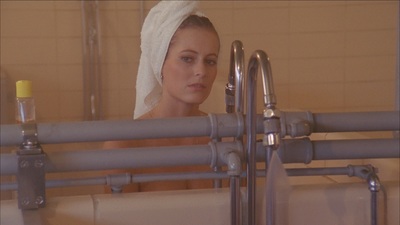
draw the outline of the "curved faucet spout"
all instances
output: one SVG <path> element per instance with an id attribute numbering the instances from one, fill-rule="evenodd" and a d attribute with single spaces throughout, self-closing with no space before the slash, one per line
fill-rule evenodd
<path id="1" fill-rule="evenodd" d="M 276 101 L 276 97 L 274 92 L 274 88 L 271 67 L 269 59 L 267 55 L 264 51 L 260 50 L 256 50 L 251 57 L 249 62 L 248 73 L 250 77 L 254 77 L 255 80 L 256 78 L 258 69 L 260 69 L 261 76 L 263 84 L 263 88 L 264 106 L 270 108 L 274 108 L 277 103 Z"/>
<path id="2" fill-rule="evenodd" d="M 279 117 L 280 119 L 279 111 L 275 108 L 276 104 L 276 98 L 274 92 L 271 68 L 267 54 L 261 50 L 257 50 L 252 55 L 249 61 L 247 83 L 247 114 L 246 118 L 247 128 L 247 178 L 248 218 L 248 224 L 255 224 L 255 198 L 256 170 L 256 120 L 256 84 L 258 71 L 260 71 L 262 76 L 263 86 L 264 114 L 264 146 L 266 146 L 267 153 L 266 166 L 266 170 L 271 154 L 272 156 L 272 150 L 276 150 L 278 148 L 280 140 L 280 124 Z"/>
<path id="3" fill-rule="evenodd" d="M 244 71 L 244 51 L 242 41 L 236 40 L 231 44 L 230 64 L 228 78 L 228 83 L 226 84 L 225 91 L 226 112 L 228 113 L 239 112 L 243 112 L 243 89 L 244 81 L 243 83 Z"/>

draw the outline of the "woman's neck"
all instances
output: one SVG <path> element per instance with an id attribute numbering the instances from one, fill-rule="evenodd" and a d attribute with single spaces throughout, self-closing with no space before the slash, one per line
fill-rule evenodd
<path id="1" fill-rule="evenodd" d="M 205 115 L 199 109 L 199 105 L 178 104 L 173 105 L 171 104 L 164 104 L 161 100 L 149 113 L 152 118 L 156 118 L 177 117 L 196 116 Z"/>

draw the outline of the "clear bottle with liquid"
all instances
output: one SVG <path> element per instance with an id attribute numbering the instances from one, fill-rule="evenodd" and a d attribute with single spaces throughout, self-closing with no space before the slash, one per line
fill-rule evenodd
<path id="1" fill-rule="evenodd" d="M 32 93 L 32 82 L 28 80 L 21 80 L 16 82 L 16 121 L 19 123 L 35 123 L 36 119 L 35 110 L 35 104 L 34 99 Z"/>

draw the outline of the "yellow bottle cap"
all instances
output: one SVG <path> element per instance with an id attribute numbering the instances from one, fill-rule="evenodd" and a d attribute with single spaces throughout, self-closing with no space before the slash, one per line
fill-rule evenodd
<path id="1" fill-rule="evenodd" d="M 32 82 L 28 80 L 21 80 L 16 82 L 16 97 L 19 98 L 23 98 L 32 97 Z"/>

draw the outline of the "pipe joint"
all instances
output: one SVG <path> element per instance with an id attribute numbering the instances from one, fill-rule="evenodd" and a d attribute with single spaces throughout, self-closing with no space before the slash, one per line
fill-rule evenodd
<path id="1" fill-rule="evenodd" d="M 356 176 L 363 179 L 367 181 L 369 188 L 370 192 L 377 192 L 380 190 L 381 184 L 378 176 L 377 175 L 378 169 L 372 166 L 373 165 L 358 166 L 348 165 L 349 173 L 350 178 L 352 176 Z"/>
<path id="2" fill-rule="evenodd" d="M 227 172 L 229 176 L 240 176 L 241 174 L 241 159 L 243 156 L 243 146 L 241 142 L 239 141 L 234 141 L 236 142 L 231 142 L 228 146 L 227 143 L 215 142 L 209 142 L 209 144 L 211 148 L 212 153 L 211 157 L 211 165 L 209 165 L 213 168 L 222 164 L 224 164 L 228 166 L 228 170 Z"/>
<path id="3" fill-rule="evenodd" d="M 263 112 L 264 118 L 265 119 L 278 118 L 282 117 L 281 116 L 280 110 L 277 109 L 272 106 L 268 107 L 266 107 Z"/>
<path id="4" fill-rule="evenodd" d="M 106 184 L 111 187 L 113 193 L 117 193 L 122 192 L 122 187 L 131 183 L 132 182 L 132 178 L 130 173 L 125 173 L 123 174 L 110 174 L 106 176 Z"/>
<path id="5" fill-rule="evenodd" d="M 225 96 L 226 112 L 228 113 L 232 113 L 234 112 L 235 102 L 235 86 L 229 83 L 227 83 L 225 87 Z"/>
<path id="6" fill-rule="evenodd" d="M 227 174 L 230 176 L 235 176 L 239 177 L 241 174 L 241 159 L 238 152 L 236 151 L 232 151 L 226 154 L 225 155 L 225 160 L 228 167 L 228 169 Z"/>
<path id="7" fill-rule="evenodd" d="M 304 136 L 308 136 L 310 135 L 312 131 L 310 123 L 307 121 L 300 121 L 289 124 L 287 127 L 287 130 L 292 138 Z"/>
<path id="8" fill-rule="evenodd" d="M 314 121 L 312 112 L 307 111 L 303 111 L 305 112 L 281 112 L 280 123 L 281 121 L 281 137 L 285 137 L 286 135 L 290 135 L 292 138 L 304 136 L 308 136 L 312 133 Z"/>
<path id="9" fill-rule="evenodd" d="M 273 147 L 273 150 L 279 149 L 278 148 L 280 144 L 280 124 L 279 117 L 275 117 L 269 118 L 264 117 L 264 135 L 263 142 L 264 146 L 269 146 Z"/>

